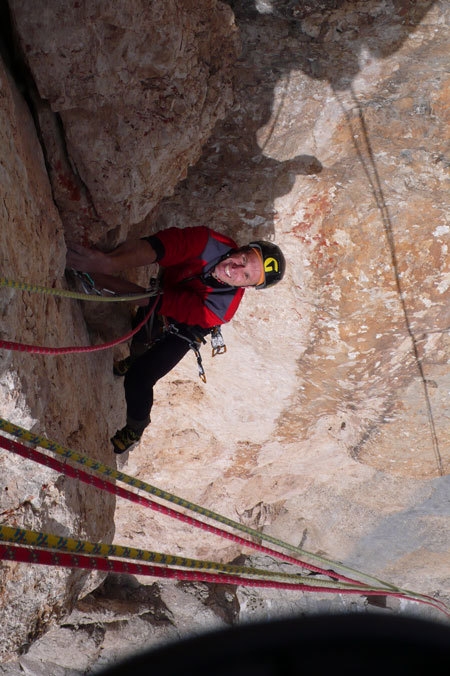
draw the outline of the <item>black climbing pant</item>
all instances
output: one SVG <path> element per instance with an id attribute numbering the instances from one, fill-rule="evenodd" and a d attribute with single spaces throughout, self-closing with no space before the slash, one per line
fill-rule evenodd
<path id="1" fill-rule="evenodd" d="M 153 388 L 157 381 L 171 371 L 190 349 L 190 341 L 170 331 L 165 331 L 162 317 L 154 313 L 148 323 L 134 336 L 131 344 L 130 353 L 134 360 L 129 370 L 125 376 L 124 384 L 127 407 L 127 421 L 133 421 L 132 425 L 141 432 L 150 420 L 150 413 L 153 403 Z M 182 324 L 173 323 L 179 332 L 193 340 L 196 336 L 202 338 L 208 334 L 211 330 L 198 327 L 192 327 Z M 133 323 L 134 327 L 142 320 L 145 315 L 147 308 L 139 308 Z"/>
<path id="2" fill-rule="evenodd" d="M 125 376 L 124 384 L 127 407 L 127 417 L 137 421 L 148 421 L 153 403 L 153 388 L 157 381 L 171 371 L 190 349 L 189 342 L 172 333 L 166 333 L 146 351 L 133 362 L 131 367 Z"/>

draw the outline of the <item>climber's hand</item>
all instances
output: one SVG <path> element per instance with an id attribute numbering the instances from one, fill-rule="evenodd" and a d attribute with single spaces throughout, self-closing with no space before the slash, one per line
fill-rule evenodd
<path id="1" fill-rule="evenodd" d="M 95 248 L 87 248 L 75 243 L 69 243 L 66 258 L 66 267 L 74 269 L 79 271 L 92 273 L 96 272 L 103 273 L 109 273 L 109 259 L 108 255 Z"/>

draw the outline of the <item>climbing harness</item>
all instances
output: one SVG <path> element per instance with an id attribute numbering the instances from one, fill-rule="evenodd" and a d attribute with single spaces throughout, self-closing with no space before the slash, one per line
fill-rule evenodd
<path id="1" fill-rule="evenodd" d="M 199 377 L 206 384 L 206 374 L 203 367 L 202 360 L 199 349 L 202 343 L 205 344 L 206 342 L 203 337 L 195 337 L 193 340 L 185 336 L 173 325 L 168 324 L 166 330 L 176 334 L 180 337 L 188 341 L 190 348 L 194 351 L 197 361 Z M 213 357 L 219 354 L 225 353 L 227 349 L 221 332 L 221 325 L 216 325 L 209 330 Z M 183 279 L 183 282 L 188 282 L 199 277 L 205 285 L 211 283 L 211 273 L 210 273 L 190 276 Z M 225 259 L 229 254 L 225 254 L 220 260 Z"/>
<path id="2" fill-rule="evenodd" d="M 206 375 L 204 368 L 200 351 L 201 344 L 206 344 L 206 340 L 203 336 L 195 335 L 192 333 L 190 337 L 184 334 L 182 330 L 179 329 L 177 325 L 164 318 L 164 323 L 163 330 L 167 333 L 171 333 L 188 342 L 190 349 L 192 349 L 196 357 L 199 377 L 205 383 L 207 382 Z M 226 352 L 226 346 L 222 335 L 220 326 L 218 325 L 211 329 L 210 335 L 213 357 L 217 354 L 222 354 Z"/>
<path id="3" fill-rule="evenodd" d="M 221 573 L 216 578 L 207 573 L 203 581 L 307 591 L 317 591 L 358 594 L 363 596 L 378 595 L 392 596 L 424 603 L 448 614 L 445 604 L 436 599 L 400 588 L 296 547 L 182 499 L 89 458 L 0 418 L 0 429 L 29 443 L 25 445 L 0 435 L 0 446 L 21 456 L 44 465 L 69 476 L 187 523 L 314 572 L 330 579 L 324 581 L 315 579 L 312 586 L 308 576 L 281 577 L 284 581 L 276 581 L 271 577 L 280 578 L 278 573 L 245 568 L 239 571 L 216 567 L 223 565 L 212 562 L 193 562 L 192 567 L 196 568 L 220 570 L 227 573 L 262 576 L 270 579 L 254 581 L 246 577 L 227 577 Z M 115 549 L 116 545 L 83 544 L 69 545 L 67 549 L 88 552 L 88 557 L 70 554 L 50 554 L 42 550 L 45 543 L 53 547 L 55 536 L 47 534 L 23 534 L 21 530 L 13 529 L 18 533 L 13 539 L 16 543 L 24 539 L 34 548 L 30 550 L 15 546 L 0 546 L 0 558 L 53 565 L 106 570 L 181 579 L 201 579 L 198 574 L 163 569 L 104 559 L 108 556 L 154 561 L 168 565 L 183 566 L 171 555 L 154 553 L 140 554 L 144 550 Z M 118 486 L 117 482 L 124 482 L 134 489 L 144 491 L 183 508 L 193 511 L 250 535 L 252 539 L 246 539 L 156 502 L 131 490 Z M 332 569 L 320 567 L 259 544 L 262 539 L 272 542 L 278 546 L 320 561 Z M 366 581 L 360 581 L 337 572 L 339 568 L 363 577 Z M 36 445 L 64 457 L 63 461 L 37 450 Z M 11 540 L 11 531 L 0 532 L 0 540 Z M 80 463 L 84 469 L 74 467 L 67 461 Z M 189 568 L 192 560 L 183 558 Z"/>

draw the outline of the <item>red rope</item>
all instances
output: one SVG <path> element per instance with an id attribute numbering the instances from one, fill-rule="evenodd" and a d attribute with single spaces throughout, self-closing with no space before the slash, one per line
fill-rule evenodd
<path id="1" fill-rule="evenodd" d="M 147 323 L 155 309 L 159 298 L 159 293 L 152 306 L 142 321 L 132 330 L 125 335 L 117 339 L 102 344 L 91 346 L 48 347 L 24 344 L 19 342 L 0 340 L 0 349 L 4 349 L 39 354 L 64 354 L 90 352 L 98 351 L 108 349 L 127 341 L 134 335 Z"/>
<path id="2" fill-rule="evenodd" d="M 160 504 L 150 499 L 123 488 L 105 479 L 101 479 L 83 470 L 75 468 L 70 465 L 45 454 L 37 450 L 23 445 L 0 435 L 0 446 L 21 456 L 32 460 L 66 475 L 138 504 L 145 506 L 165 515 L 179 520 L 183 522 L 255 550 L 328 577 L 360 586 L 364 589 L 364 583 L 337 573 L 318 567 L 249 540 L 212 525 L 207 524 L 197 519 Z"/>
<path id="3" fill-rule="evenodd" d="M 213 573 L 182 570 L 147 564 L 121 561 L 96 555 L 89 556 L 85 555 L 50 551 L 37 547 L 29 548 L 17 545 L 10 545 L 0 544 L 0 559 L 26 563 L 103 571 L 181 580 L 224 584 L 241 585 L 249 587 L 256 587 L 313 592 L 336 593 L 336 589 L 313 585 L 306 585 L 302 583 L 290 583 L 272 580 L 260 580 L 223 573 Z M 338 590 L 338 594 L 359 594 L 363 596 L 384 595 L 411 600 L 405 593 L 380 590 L 343 588 Z M 434 605 L 430 602 L 421 601 L 427 605 Z"/>
<path id="4" fill-rule="evenodd" d="M 364 596 L 381 595 L 419 602 L 439 610 L 450 616 L 446 608 L 441 603 L 429 596 L 414 597 L 408 595 L 407 591 L 396 591 L 383 588 L 377 589 L 369 589 L 361 582 L 309 564 L 213 526 L 207 524 L 124 489 L 105 479 L 101 479 L 38 451 L 8 439 L 0 435 L 0 446 L 6 449 L 91 485 L 150 508 L 194 526 L 294 564 L 355 585 L 355 588 L 330 588 L 321 586 L 252 579 L 230 574 L 184 571 L 151 565 L 119 561 L 100 556 L 75 555 L 70 553 L 51 552 L 35 547 L 31 549 L 14 545 L 0 545 L 0 559 L 21 562 L 75 568 L 92 569 L 183 580 L 240 585 L 252 587 L 273 588 L 311 592 L 358 594 Z"/>

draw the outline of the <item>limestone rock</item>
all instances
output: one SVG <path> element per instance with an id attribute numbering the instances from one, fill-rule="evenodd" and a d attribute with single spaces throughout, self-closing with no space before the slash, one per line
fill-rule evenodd
<path id="1" fill-rule="evenodd" d="M 2 258 L 2 276 L 11 281 L 65 288 L 64 272 L 65 248 L 62 225 L 53 201 L 43 156 L 30 113 L 3 64 L 0 62 L 1 99 L 0 104 L 2 227 L 0 231 Z M 91 355 L 43 355 L 2 349 L 0 353 L 0 417 L 61 443 L 87 449 L 87 438 L 91 439 L 93 455 L 103 456 L 108 423 L 101 405 L 102 391 L 111 387 L 113 378 L 104 357 Z M 74 481 L 1 449 L 0 454 L 1 521 L 5 524 L 64 535 L 109 539 L 113 531 L 114 500 Z M 24 648 L 72 607 L 87 579 L 87 574 L 54 569 L 51 575 L 38 567 L 2 563 L 0 612 L 2 629 L 1 648 L 2 658 Z M 87 345 L 89 338 L 79 305 L 61 298 L 2 288 L 0 339 L 36 346 Z M 74 406 L 74 392 L 83 393 L 84 404 Z M 95 575 L 94 587 L 100 582 Z M 102 429 L 96 427 L 101 419 Z"/>
<path id="2" fill-rule="evenodd" d="M 163 197 L 170 194 L 178 181 L 185 176 L 186 168 L 198 159 L 202 146 L 232 100 L 231 75 L 230 67 L 237 58 L 239 46 L 233 15 L 229 8 L 216 0 L 156 3 L 138 0 L 111 3 L 103 1 L 68 3 L 60 0 L 30 3 L 22 0 L 12 0 L 10 7 L 26 58 L 41 96 L 61 120 L 70 161 L 75 171 L 74 176 L 55 159 L 53 178 L 63 189 L 67 184 L 75 186 L 71 194 L 66 194 L 61 208 L 74 212 L 80 190 L 80 179 L 92 200 L 96 215 L 110 227 L 122 227 L 121 234 L 126 235 L 126 226 L 141 221 Z M 94 219 L 86 212 L 84 225 L 86 237 Z"/>
<path id="3" fill-rule="evenodd" d="M 217 128 L 201 159 L 160 210 L 161 225 L 208 223 L 244 243 L 255 238 L 275 238 L 289 258 L 286 280 L 272 292 L 248 292 L 236 318 L 223 331 L 229 352 L 206 362 L 207 386 L 195 384 L 195 364 L 187 359 L 158 389 L 152 425 L 126 465 L 176 493 L 302 546 L 312 552 L 324 551 L 357 567 L 448 598 L 448 502 L 449 444 L 445 414 L 448 395 L 448 328 L 449 324 L 448 257 L 448 78 L 446 71 L 449 11 L 445 3 L 423 3 L 420 12 L 404 3 L 340 3 L 325 15 L 307 16 L 314 32 L 270 13 L 241 13 L 243 55 L 236 72 L 236 103 L 229 116 Z M 151 534 L 142 532 L 148 516 L 140 518 L 124 504 L 116 512 L 117 538 L 135 525 L 134 539 L 154 545 L 170 536 L 169 550 L 207 556 L 207 540 L 152 518 Z M 225 542 L 213 544 L 216 555 L 227 562 L 239 552 Z M 415 518 L 420 520 L 420 536 L 413 536 Z"/>
<path id="4" fill-rule="evenodd" d="M 447 418 L 449 382 L 449 153 L 448 3 L 439 1 L 298 2 L 233 0 L 243 48 L 234 76 L 234 103 L 226 118 L 217 124 L 201 156 L 169 199 L 159 200 L 157 211 L 129 230 L 206 223 L 244 243 L 255 238 L 273 238 L 288 255 L 286 280 L 273 291 L 247 293 L 236 317 L 223 331 L 229 351 L 214 358 L 202 347 L 208 383 L 200 383 L 192 354 L 157 386 L 152 422 L 139 447 L 116 463 L 125 472 L 283 540 L 407 588 L 450 602 L 449 551 L 449 440 Z M 144 645 L 225 623 L 330 609 L 372 612 L 365 597 L 293 595 L 237 588 L 227 603 L 208 605 L 211 589 L 138 578 L 115 587 L 111 579 L 68 613 L 83 581 L 54 571 L 39 572 L 8 564 L 2 571 L 4 611 L 26 619 L 8 627 L 4 645 L 11 656 L 35 629 L 54 627 L 18 660 L 3 667 L 39 674 L 50 664 L 54 673 L 84 672 Z M 110 354 L 56 360 L 2 352 L 2 408 L 8 417 L 111 463 L 107 436 L 124 417 L 122 385 L 110 377 Z M 18 523 L 31 523 L 147 549 L 226 562 L 250 551 L 123 500 L 104 506 L 99 495 L 84 497 L 80 511 L 77 488 L 60 481 L 53 484 L 48 472 L 33 475 L 1 454 L 12 497 L 2 497 L 2 511 L 12 510 Z M 4 175 L 18 178 L 3 183 L 5 275 L 63 286 L 63 238 L 58 214 L 52 204 L 42 159 L 27 116 L 18 118 L 19 100 L 2 78 Z M 4 290 L 2 335 L 37 342 L 100 339 L 89 316 L 89 334 L 79 307 Z M 390 600 L 375 612 L 423 615 L 437 621 L 445 619 L 435 611 L 411 602 Z M 101 217 L 86 234 L 91 241 L 113 242 L 119 235 L 114 219 Z M 63 221 L 69 235 L 83 222 L 73 203 L 70 219 Z M 54 646 L 74 659 L 56 662 Z M 103 315 L 110 328 L 117 315 L 111 310 Z M 41 253 L 38 261 L 24 257 L 33 248 Z M 59 613 L 66 613 L 63 627 L 54 626 Z M 53 123 L 48 109 L 40 114 Z M 41 53 L 30 43 L 30 55 Z M 12 2 L 19 14 L 24 5 Z"/>

